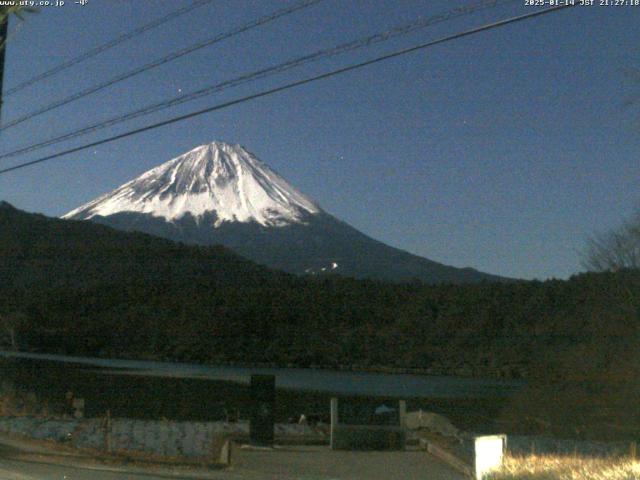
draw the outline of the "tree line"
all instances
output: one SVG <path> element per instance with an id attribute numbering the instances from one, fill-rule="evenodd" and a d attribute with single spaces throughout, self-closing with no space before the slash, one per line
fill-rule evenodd
<path id="1" fill-rule="evenodd" d="M 56 353 L 201 362 L 373 368 L 417 369 L 434 373 L 520 377 L 535 375 L 534 361 L 540 356 L 555 355 L 580 346 L 609 345 L 613 348 L 637 334 L 640 291 L 640 273 L 636 270 L 581 274 L 570 279 L 470 285 L 426 285 L 419 283 L 394 284 L 332 276 L 299 277 L 272 271 L 241 258 L 222 247 L 188 246 L 136 233 L 124 233 L 86 222 L 62 221 L 5 207 L 0 210 L 0 311 L 6 346 Z"/>

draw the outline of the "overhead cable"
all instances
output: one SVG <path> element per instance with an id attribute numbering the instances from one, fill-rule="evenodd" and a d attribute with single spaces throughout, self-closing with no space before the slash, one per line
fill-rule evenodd
<path id="1" fill-rule="evenodd" d="M 142 133 L 209 113 L 287 90 L 321 80 L 329 78 L 404 55 L 468 36 L 487 31 L 507 25 L 545 15 L 578 5 L 577 2 L 575 5 L 567 4 L 540 10 L 488 24 L 400 50 L 377 57 L 369 60 L 334 70 L 305 79 L 289 83 L 284 85 L 229 101 L 183 115 L 175 117 L 143 127 L 66 150 L 34 160 L 9 167 L 0 170 L 0 175 L 30 166 L 48 161 L 81 151 Z"/>

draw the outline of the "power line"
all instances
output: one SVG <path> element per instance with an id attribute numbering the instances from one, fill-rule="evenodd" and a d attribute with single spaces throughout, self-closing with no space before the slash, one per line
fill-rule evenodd
<path id="1" fill-rule="evenodd" d="M 544 9 L 488 24 L 397 51 L 387 54 L 356 64 L 341 68 L 305 79 L 297 81 L 257 93 L 219 104 L 133 130 L 44 157 L 0 170 L 0 175 L 6 173 L 98 146 L 168 125 L 259 98 L 267 96 L 310 83 L 332 77 L 423 49 L 486 31 L 572 7 L 576 5 L 568 4 Z"/>
<path id="2" fill-rule="evenodd" d="M 74 58 L 60 64 L 17 85 L 9 89 L 5 92 L 5 96 L 9 96 L 19 91 L 76 65 L 110 49 L 120 44 L 144 33 L 187 13 L 212 2 L 214 0 L 194 0 L 191 4 L 173 11 L 168 14 L 131 31 L 113 39 L 113 40 L 93 48 Z"/>
<path id="3" fill-rule="evenodd" d="M 222 91 L 242 84 L 274 75 L 308 63 L 314 62 L 361 48 L 367 47 L 443 22 L 474 13 L 481 10 L 513 2 L 517 0 L 484 0 L 474 4 L 453 9 L 449 11 L 424 18 L 420 18 L 410 23 L 395 27 L 384 32 L 378 33 L 292 59 L 282 63 L 228 80 L 188 93 L 126 113 L 71 132 L 14 150 L 0 155 L 0 159 L 6 158 L 28 153 L 108 127 L 153 113 Z"/>
<path id="4" fill-rule="evenodd" d="M 17 118 L 1 126 L 0 131 L 6 130 L 42 114 L 63 106 L 113 85 L 165 64 L 196 51 L 257 27 L 316 4 L 324 0 L 304 0 L 289 7 L 281 9 L 236 28 L 167 55 L 154 61 L 98 84 L 90 87 Z"/>

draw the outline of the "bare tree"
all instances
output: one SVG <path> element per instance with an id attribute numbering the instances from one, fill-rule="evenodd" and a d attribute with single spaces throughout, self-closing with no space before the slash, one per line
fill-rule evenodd
<path id="1" fill-rule="evenodd" d="M 586 269 L 593 271 L 615 271 L 623 269 L 640 269 L 640 207 L 633 216 L 619 227 L 603 234 L 597 235 L 588 240 L 586 249 L 584 254 L 583 265 Z"/>
<path id="2" fill-rule="evenodd" d="M 6 18 L 10 15 L 14 15 L 22 21 L 25 13 L 36 13 L 38 10 L 32 7 L 18 6 L 0 6 L 0 22 Z"/>
<path id="3" fill-rule="evenodd" d="M 26 324 L 27 316 L 20 312 L 0 315 L 0 338 L 4 339 L 0 343 L 5 345 L 13 351 L 17 351 L 19 346 L 18 337 L 20 329 Z"/>
<path id="4" fill-rule="evenodd" d="M 6 43 L 8 18 L 12 15 L 20 20 L 24 20 L 24 15 L 30 13 L 35 13 L 39 10 L 31 7 L 19 6 L 0 6 L 0 26 L 2 30 L 2 35 L 0 35 L 0 50 L 4 49 Z"/>

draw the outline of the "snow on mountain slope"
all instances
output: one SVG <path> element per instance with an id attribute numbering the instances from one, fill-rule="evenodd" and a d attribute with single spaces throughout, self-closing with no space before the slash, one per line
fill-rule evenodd
<path id="1" fill-rule="evenodd" d="M 215 142 L 196 148 L 147 172 L 113 191 L 66 214 L 63 218 L 94 221 L 123 231 L 136 231 L 188 244 L 205 245 L 222 245 L 248 259 L 271 268 L 295 274 L 308 275 L 340 274 L 344 276 L 402 282 L 418 280 L 430 283 L 463 283 L 504 280 L 469 268 L 455 268 L 391 247 L 368 236 L 326 212 L 241 146 Z"/>
<path id="2" fill-rule="evenodd" d="M 305 216 L 321 213 L 321 208 L 312 200 L 301 193 L 265 164 L 241 146 L 214 142 L 196 148 L 147 172 L 116 189 L 66 214 L 62 218 L 87 219 L 98 216 L 106 217 L 118 213 L 128 212 L 148 214 L 171 222 L 189 214 L 197 219 L 206 213 L 214 212 L 217 219 L 214 226 L 218 227 L 224 222 L 249 222 L 254 221 L 263 226 L 283 226 L 295 223 L 304 223 Z"/>

